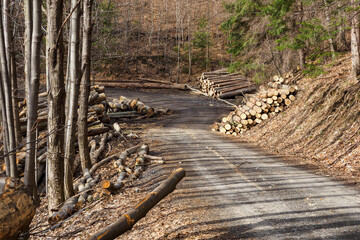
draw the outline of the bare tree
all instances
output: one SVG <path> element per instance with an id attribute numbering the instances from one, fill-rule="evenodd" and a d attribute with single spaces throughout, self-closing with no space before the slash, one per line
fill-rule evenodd
<path id="1" fill-rule="evenodd" d="M 92 25 L 92 20 L 91 16 L 92 6 L 93 0 L 83 0 L 83 32 L 82 55 L 82 66 L 81 68 L 84 72 L 81 79 L 81 92 L 79 102 L 80 106 L 79 107 L 78 130 L 78 134 L 79 152 L 82 169 L 90 169 L 91 163 L 89 152 L 88 141 L 87 119 L 88 107 L 88 100 L 90 92 L 91 58 L 91 47 Z"/>
<path id="2" fill-rule="evenodd" d="M 8 147 L 9 158 L 10 174 L 11 177 L 17 177 L 18 175 L 16 164 L 16 154 L 15 156 L 16 145 L 15 136 L 14 121 L 12 103 L 12 97 L 10 77 L 9 75 L 7 58 L 6 57 L 6 49 L 4 35 L 4 31 L 5 31 L 3 23 L 3 16 L 0 19 L 0 55 L 1 81 L 5 105 L 2 111 L 5 112 L 6 122 L 4 122 L 7 126 L 7 138 L 8 143 L 7 147 Z M 1 6 L 1 13 L 3 13 L 2 8 L 2 3 Z"/>
<path id="3" fill-rule="evenodd" d="M 37 199 L 37 195 L 35 179 L 36 149 L 36 126 L 38 106 L 39 81 L 40 77 L 40 56 L 41 40 L 42 36 L 41 31 L 42 14 L 41 5 L 41 0 L 27 1 L 25 3 L 25 12 L 29 9 L 33 13 L 30 15 L 26 14 L 26 21 L 32 21 L 31 40 L 31 45 L 30 62 L 26 63 L 30 65 L 30 78 L 26 78 L 26 80 L 31 80 L 27 83 L 28 89 L 26 98 L 27 102 L 27 124 L 26 149 L 25 180 L 25 184 L 33 193 L 35 199 Z"/>
<path id="4" fill-rule="evenodd" d="M 54 211 L 56 207 L 60 205 L 64 200 L 64 159 L 63 155 L 64 151 L 64 131 L 65 109 L 64 105 L 65 99 L 64 72 L 63 59 L 64 59 L 63 42 L 61 31 L 63 11 L 63 0 L 47 0 L 47 23 L 48 61 L 49 85 L 50 87 L 48 95 L 48 131 L 49 135 L 48 140 L 48 153 L 47 157 L 48 173 L 47 183 L 48 203 L 48 208 L 50 213 Z"/>
<path id="5" fill-rule="evenodd" d="M 353 17 L 352 15 L 351 24 L 351 51 L 352 67 L 351 72 L 349 78 L 352 80 L 356 80 L 358 75 L 360 74 L 360 69 L 359 48 L 359 25 L 358 27 L 359 21 L 357 13 Z M 351 0 L 351 4 L 354 9 L 356 9 L 358 5 L 357 0 Z"/>
<path id="6" fill-rule="evenodd" d="M 3 15 L 4 36 L 7 64 L 8 62 L 8 71 L 10 79 L 12 91 L 12 103 L 14 120 L 15 142 L 17 147 L 20 141 L 20 126 L 18 106 L 17 104 L 18 102 L 17 96 L 18 92 L 17 85 L 17 80 L 16 63 L 14 49 L 14 45 L 12 29 L 12 24 L 10 18 L 11 15 L 10 10 L 10 0 L 3 0 L 3 10 L 2 17 Z"/>
<path id="7" fill-rule="evenodd" d="M 65 190 L 65 200 L 73 195 L 74 195 L 73 182 L 72 180 L 73 176 L 73 166 L 75 155 L 75 137 L 77 117 L 78 100 L 80 79 L 80 73 L 79 69 L 80 65 L 79 57 L 80 29 L 80 5 L 78 4 L 78 0 L 71 0 L 71 8 L 70 31 L 71 31 L 69 35 L 70 41 L 70 58 L 69 79 L 66 96 L 67 100 L 66 101 L 68 104 L 65 110 L 66 114 L 65 135 L 65 149 L 64 153 L 65 161 L 65 173 L 64 184 Z"/>

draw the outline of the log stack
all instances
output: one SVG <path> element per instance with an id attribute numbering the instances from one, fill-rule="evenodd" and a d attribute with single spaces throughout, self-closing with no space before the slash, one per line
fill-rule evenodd
<path id="1" fill-rule="evenodd" d="M 105 93 L 105 87 L 96 85 L 91 87 L 90 95 L 88 99 L 89 103 L 87 123 L 88 123 L 88 136 L 92 139 L 89 139 L 91 149 L 95 150 L 96 146 L 100 145 L 99 150 L 97 148 L 93 163 L 97 161 L 102 152 L 101 150 L 105 148 L 105 144 L 100 144 L 105 141 L 99 141 L 95 142 L 95 138 L 100 135 L 108 132 L 114 130 L 117 135 L 122 135 L 110 124 L 117 122 L 132 119 L 139 119 L 170 114 L 173 112 L 168 109 L 155 109 L 136 99 L 131 99 L 121 96 L 111 101 L 107 97 Z M 46 130 L 47 126 L 47 93 L 45 92 L 39 94 L 39 108 L 38 112 L 39 116 L 37 124 L 39 132 L 37 146 L 37 155 L 39 167 L 37 168 L 38 172 L 38 182 L 44 174 L 47 150 L 46 148 L 47 134 Z M 22 176 L 25 166 L 26 148 L 25 146 L 17 152 L 17 162 L 18 170 Z M 26 134 L 26 125 L 27 121 L 26 114 L 26 99 L 20 102 L 20 115 L 22 134 Z M 5 164 L 2 164 L 0 171 L 5 171 Z M 115 135 L 111 133 L 109 136 Z M 101 139 L 105 139 L 103 136 Z"/>
<path id="2" fill-rule="evenodd" d="M 226 69 L 223 69 L 212 72 L 204 72 L 199 79 L 201 91 L 211 97 L 224 99 L 237 97 L 236 96 L 256 91 L 257 87 L 252 81 L 241 75 L 236 73 L 228 73 Z"/>
<path id="3" fill-rule="evenodd" d="M 218 131 L 225 134 L 230 134 L 234 136 L 238 136 L 252 127 L 270 118 L 275 116 L 286 109 L 291 103 L 295 101 L 298 89 L 297 87 L 284 84 L 284 78 L 274 77 L 274 81 L 269 83 L 270 88 L 261 87 L 257 93 L 245 96 L 243 105 L 237 106 L 236 110 L 231 112 L 229 115 L 222 118 L 221 122 L 215 123 L 212 127 L 212 131 Z"/>

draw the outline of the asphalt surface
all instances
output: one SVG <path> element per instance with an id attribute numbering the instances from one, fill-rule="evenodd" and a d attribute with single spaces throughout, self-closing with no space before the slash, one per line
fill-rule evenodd
<path id="1" fill-rule="evenodd" d="M 175 112 L 172 116 L 162 119 L 158 126 L 149 130 L 146 137 L 161 141 L 164 156 L 174 164 L 181 165 L 187 172 L 187 177 L 178 188 L 185 193 L 181 196 L 187 200 L 196 199 L 203 200 L 203 204 L 197 201 L 187 206 L 188 210 L 206 209 L 209 220 L 193 224 L 212 224 L 216 227 L 211 231 L 218 232 L 216 239 L 360 239 L 360 191 L 356 188 L 334 180 L 329 177 L 320 175 L 316 170 L 308 169 L 296 164 L 296 160 L 288 160 L 265 153 L 253 146 L 241 142 L 233 137 L 222 135 L 210 131 L 208 126 L 218 119 L 230 109 L 221 102 L 203 97 L 180 92 L 161 93 L 157 92 L 143 92 L 130 90 L 108 89 L 108 95 L 118 96 L 120 94 L 130 97 L 137 98 L 151 106 L 172 108 Z"/>

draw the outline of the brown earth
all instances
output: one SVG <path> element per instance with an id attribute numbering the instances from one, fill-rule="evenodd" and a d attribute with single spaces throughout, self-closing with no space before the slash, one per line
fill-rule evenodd
<path id="1" fill-rule="evenodd" d="M 297 100 L 285 111 L 273 118 L 260 124 L 252 129 L 242 136 L 243 140 L 252 142 L 274 153 L 282 155 L 301 157 L 303 163 L 320 167 L 324 171 L 333 176 L 352 181 L 359 182 L 360 177 L 360 84 L 348 81 L 347 79 L 351 69 L 351 61 L 349 55 L 345 55 L 330 65 L 325 68 L 325 73 L 316 78 L 303 78 L 296 83 L 301 89 L 297 96 Z"/>

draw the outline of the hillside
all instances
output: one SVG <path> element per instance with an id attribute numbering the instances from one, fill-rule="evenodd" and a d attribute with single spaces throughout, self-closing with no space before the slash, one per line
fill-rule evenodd
<path id="1" fill-rule="evenodd" d="M 282 155 L 297 157 L 302 157 L 301 161 L 311 165 L 319 165 L 323 170 L 341 178 L 356 178 L 360 177 L 359 169 L 360 167 L 360 110 L 359 106 L 360 96 L 360 84 L 348 81 L 347 79 L 351 69 L 351 62 L 350 55 L 348 54 L 341 57 L 332 63 L 324 67 L 325 73 L 316 78 L 303 78 L 296 83 L 301 90 L 297 96 L 297 100 L 293 103 L 288 110 L 267 121 L 265 121 L 244 134 L 243 139 L 253 142 L 267 149 Z"/>

